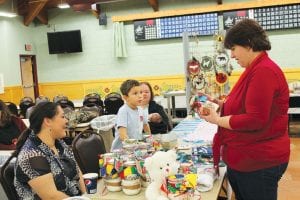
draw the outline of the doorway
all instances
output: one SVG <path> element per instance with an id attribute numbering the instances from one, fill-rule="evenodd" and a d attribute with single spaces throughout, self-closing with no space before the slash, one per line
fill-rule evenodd
<path id="1" fill-rule="evenodd" d="M 37 73 L 36 56 L 34 55 L 20 55 L 20 68 L 21 72 L 22 88 L 24 97 L 31 97 L 35 102 L 35 98 L 39 96 L 38 82 Z"/>

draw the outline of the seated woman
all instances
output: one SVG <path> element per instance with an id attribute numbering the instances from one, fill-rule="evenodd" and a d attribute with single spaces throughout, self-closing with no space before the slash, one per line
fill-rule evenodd
<path id="1" fill-rule="evenodd" d="M 17 139 L 26 128 L 26 126 L 22 120 L 18 117 L 14 115 L 11 114 L 7 105 L 1 100 L 0 101 L 0 150 L 14 150 L 16 147 Z"/>
<path id="2" fill-rule="evenodd" d="M 85 188 L 81 172 L 76 162 L 72 151 L 65 143 L 62 139 L 66 136 L 67 120 L 64 116 L 63 110 L 59 105 L 52 102 L 43 102 L 38 104 L 32 112 L 29 119 L 30 123 L 30 128 L 23 132 L 18 141 L 17 145 L 17 149 L 15 153 L 17 156 L 15 167 L 15 181 L 14 183 L 19 199 L 63 199 L 72 196 L 78 196 L 85 192 Z"/>
<path id="3" fill-rule="evenodd" d="M 143 97 L 142 105 L 141 106 L 148 115 L 148 119 L 150 128 L 152 134 L 157 134 L 162 133 L 160 134 L 166 133 L 171 130 L 171 123 L 163 107 L 155 102 L 153 99 L 154 97 L 153 91 L 150 84 L 147 82 L 141 82 L 141 85 Z"/>

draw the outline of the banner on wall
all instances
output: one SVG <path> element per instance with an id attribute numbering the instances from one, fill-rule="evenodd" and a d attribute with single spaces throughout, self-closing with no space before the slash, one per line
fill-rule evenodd
<path id="1" fill-rule="evenodd" d="M 2 73 L 0 73 L 0 94 L 3 94 L 4 92 L 4 78 Z"/>
<path id="2" fill-rule="evenodd" d="M 182 33 L 185 31 L 192 35 L 213 35 L 219 28 L 218 14 L 216 12 L 212 13 L 207 13 L 191 15 L 179 16 L 166 17 L 153 19 L 141 20 L 134 21 L 134 28 L 135 40 L 138 41 L 159 39 L 178 38 L 182 37 Z"/>
<path id="3" fill-rule="evenodd" d="M 251 10 L 244 10 L 232 11 L 224 12 L 223 15 L 223 22 L 224 30 L 228 30 L 229 29 L 241 20 L 247 18 L 253 19 L 253 9 L 249 9 Z"/>

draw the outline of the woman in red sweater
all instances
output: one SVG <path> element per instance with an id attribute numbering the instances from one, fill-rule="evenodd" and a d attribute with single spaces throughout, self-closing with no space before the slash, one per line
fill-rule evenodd
<path id="1" fill-rule="evenodd" d="M 23 121 L 18 117 L 10 113 L 9 109 L 5 103 L 1 100 L 0 101 L 0 150 L 15 150 L 16 148 L 17 139 L 23 131 L 27 128 Z"/>
<path id="2" fill-rule="evenodd" d="M 206 120 L 219 126 L 218 132 L 215 135 L 213 147 L 214 151 L 215 163 L 217 165 L 220 154 L 227 165 L 227 172 L 229 181 L 238 200 L 277 200 L 277 194 L 278 182 L 285 171 L 288 164 L 290 152 L 290 142 L 287 129 L 288 121 L 289 94 L 288 85 L 283 73 L 277 64 L 270 59 L 266 51 L 272 48 L 265 32 L 259 24 L 253 20 L 246 19 L 239 22 L 228 31 L 226 35 L 224 44 L 226 48 L 231 50 L 231 57 L 235 59 L 239 65 L 245 69 L 238 81 L 228 96 L 223 102 L 214 100 L 222 107 L 220 116 L 211 109 L 209 114 L 205 116 L 201 108 L 199 112 L 200 116 Z"/>

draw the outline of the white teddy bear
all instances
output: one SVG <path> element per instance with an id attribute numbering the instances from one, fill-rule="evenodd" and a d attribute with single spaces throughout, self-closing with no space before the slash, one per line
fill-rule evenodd
<path id="1" fill-rule="evenodd" d="M 175 151 L 174 150 L 170 150 L 166 152 L 159 151 L 155 153 L 152 157 L 148 157 L 145 161 L 144 165 L 150 177 L 151 181 L 150 185 L 147 187 L 146 192 L 146 199 L 149 200 L 168 200 L 167 194 L 166 191 L 166 177 L 171 176 L 169 175 L 174 175 L 178 172 L 179 164 L 176 160 L 177 156 Z"/>

